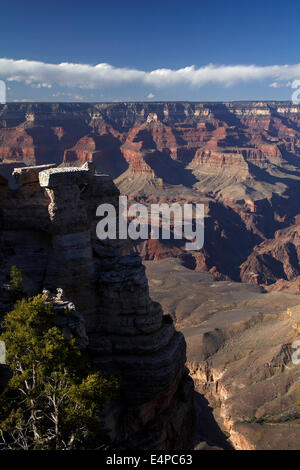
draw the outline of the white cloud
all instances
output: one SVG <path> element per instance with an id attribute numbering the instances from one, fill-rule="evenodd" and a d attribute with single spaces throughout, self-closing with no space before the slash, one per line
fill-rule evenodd
<path id="1" fill-rule="evenodd" d="M 147 96 L 147 98 L 152 99 L 156 96 L 152 93 L 149 93 Z"/>
<path id="2" fill-rule="evenodd" d="M 31 83 L 31 87 L 34 88 L 52 88 L 52 85 L 48 83 Z"/>
<path id="3" fill-rule="evenodd" d="M 85 99 L 85 97 L 77 93 L 65 92 L 55 92 L 57 93 L 53 93 L 51 96 L 56 98 L 59 97 L 63 97 L 70 98 L 77 101 L 80 101 Z"/>
<path id="4" fill-rule="evenodd" d="M 32 85 L 45 84 L 49 87 L 55 84 L 66 87 L 76 87 L 90 89 L 97 89 L 107 86 L 135 83 L 150 86 L 161 87 L 182 84 L 197 86 L 202 86 L 210 83 L 228 86 L 243 82 L 266 80 L 273 81 L 273 87 L 277 87 L 274 83 L 292 81 L 300 79 L 300 64 L 288 65 L 259 66 L 253 65 L 218 65 L 210 64 L 196 69 L 194 65 L 175 70 L 166 68 L 150 71 L 145 71 L 127 68 L 118 68 L 106 63 L 101 63 L 97 65 L 93 65 L 70 63 L 51 64 L 37 61 L 31 61 L 24 59 L 19 60 L 0 58 L 0 80 L 23 82 Z"/>
<path id="5" fill-rule="evenodd" d="M 269 86 L 273 88 L 280 88 L 281 85 L 277 82 L 274 82 L 269 85 Z"/>
<path id="6" fill-rule="evenodd" d="M 275 82 L 271 83 L 269 86 L 273 88 L 291 87 L 292 87 L 292 82 L 290 81 L 287 82 L 281 82 L 283 83 Z"/>

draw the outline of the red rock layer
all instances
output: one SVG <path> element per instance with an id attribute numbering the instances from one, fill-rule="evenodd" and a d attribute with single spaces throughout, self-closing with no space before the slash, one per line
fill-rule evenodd
<path id="1" fill-rule="evenodd" d="M 7 175 L 11 164 L 22 165 L 55 163 L 67 166 L 74 166 L 93 161 L 98 172 L 107 173 L 116 178 L 121 191 L 129 195 L 132 200 L 140 202 L 200 202 L 207 197 L 210 202 L 205 227 L 205 245 L 201 253 L 186 254 L 174 241 L 170 244 L 146 242 L 141 249 L 144 257 L 148 259 L 158 259 L 168 256 L 185 256 L 186 262 L 195 269 L 213 270 L 217 275 L 240 279 L 240 267 L 243 263 L 254 264 L 262 282 L 272 282 L 287 277 L 286 268 L 278 269 L 276 262 L 270 269 L 270 274 L 266 272 L 266 253 L 260 265 L 255 257 L 261 260 L 262 254 L 253 251 L 257 245 L 268 239 L 272 240 L 276 231 L 292 225 L 294 216 L 299 213 L 298 201 L 300 169 L 300 106 L 283 103 L 246 103 L 184 103 L 36 104 L 11 104 L 0 107 L 0 156 L 4 163 L 0 166 L 1 173 Z M 242 279 L 250 279 L 243 265 L 241 273 Z"/>

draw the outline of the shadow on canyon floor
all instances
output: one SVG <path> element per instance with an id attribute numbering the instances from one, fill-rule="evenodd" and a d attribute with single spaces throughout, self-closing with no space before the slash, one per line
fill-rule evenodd
<path id="1" fill-rule="evenodd" d="M 197 420 L 195 438 L 195 447 L 200 443 L 204 441 L 208 443 L 209 445 L 218 447 L 224 450 L 235 450 L 231 444 L 228 440 L 226 436 L 219 426 L 215 419 L 213 414 L 213 410 L 209 405 L 208 400 L 202 395 L 196 392 L 195 393 L 195 401 L 197 416 Z"/>

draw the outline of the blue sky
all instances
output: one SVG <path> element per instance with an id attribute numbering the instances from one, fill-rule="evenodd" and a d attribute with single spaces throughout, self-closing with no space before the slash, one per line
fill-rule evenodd
<path id="1" fill-rule="evenodd" d="M 293 1 L 244 0 L 210 1 L 173 0 L 107 1 L 51 1 L 46 4 L 39 1 L 16 1 L 1 4 L 0 55 L 0 79 L 5 81 L 7 88 L 7 100 L 66 101 L 207 100 L 290 99 L 300 77 L 299 37 L 300 33 L 300 3 Z"/>

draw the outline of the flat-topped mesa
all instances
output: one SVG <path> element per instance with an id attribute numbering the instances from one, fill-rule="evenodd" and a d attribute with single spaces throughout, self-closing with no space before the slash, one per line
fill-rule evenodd
<path id="1" fill-rule="evenodd" d="M 216 170 L 224 170 L 228 169 L 231 173 L 238 172 L 242 178 L 249 174 L 249 167 L 246 160 L 241 153 L 235 152 L 222 152 L 220 149 L 219 151 L 198 149 L 200 150 L 197 150 L 194 158 L 190 164 L 189 167 L 195 170 L 207 170 L 211 169 Z"/>
<path id="2" fill-rule="evenodd" d="M 90 162 L 79 168 L 71 167 L 42 166 L 17 169 L 14 173 L 19 183 L 15 190 L 9 189 L 0 200 L 0 236 L 2 243 L 0 249 L 1 277 L 8 277 L 11 266 L 16 265 L 23 273 L 24 286 L 32 295 L 46 289 L 54 293 L 58 286 L 84 317 L 88 343 L 86 353 L 100 370 L 120 375 L 121 398 L 106 416 L 113 440 L 125 449 L 181 449 L 190 447 L 194 423 L 193 384 L 185 367 L 186 347 L 183 335 L 175 330 L 171 318 L 164 316 L 160 305 L 149 298 L 148 284 L 140 256 L 129 254 L 130 245 L 127 240 L 99 240 L 96 236 L 96 208 L 103 203 L 109 203 L 118 208 L 119 191 L 109 176 L 95 173 L 95 166 Z"/>
<path id="3" fill-rule="evenodd" d="M 41 187 L 51 188 L 55 188 L 64 184 L 71 185 L 81 185 L 88 184 L 92 178 L 93 174 L 88 167 L 83 168 L 67 167 L 61 168 L 51 168 L 46 170 L 39 173 L 39 182 Z"/>

